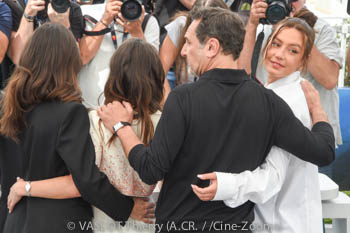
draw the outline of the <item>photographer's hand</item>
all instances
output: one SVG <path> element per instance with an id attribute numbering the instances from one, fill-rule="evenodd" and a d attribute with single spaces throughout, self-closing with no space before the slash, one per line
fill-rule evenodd
<path id="1" fill-rule="evenodd" d="M 29 16 L 36 16 L 38 12 L 45 9 L 45 0 L 29 0 L 26 6 L 24 13 Z"/>
<path id="2" fill-rule="evenodd" d="M 266 0 L 253 0 L 252 7 L 251 5 L 250 15 L 248 23 L 252 24 L 253 25 L 257 26 L 259 23 L 260 18 L 265 18 L 266 8 L 267 10 L 268 4 L 264 1 Z"/>
<path id="3" fill-rule="evenodd" d="M 100 21 L 107 25 L 111 23 L 116 16 L 120 13 L 121 5 L 122 7 L 123 2 L 119 0 L 107 0 L 106 6 L 105 7 L 105 11 Z"/>
<path id="4" fill-rule="evenodd" d="M 145 10 L 143 6 L 142 9 L 142 14 L 137 20 L 133 21 L 128 21 L 122 17 L 121 13 L 118 14 L 117 23 L 123 26 L 126 32 L 130 33 L 131 36 L 137 38 L 144 39 L 144 34 L 142 30 L 142 23 L 144 19 Z"/>
<path id="5" fill-rule="evenodd" d="M 64 25 L 66 28 L 70 28 L 70 24 L 69 17 L 70 7 L 66 12 L 62 13 L 57 13 L 52 7 L 51 3 L 49 4 L 48 5 L 48 11 L 47 11 L 50 22 L 53 22 Z"/>

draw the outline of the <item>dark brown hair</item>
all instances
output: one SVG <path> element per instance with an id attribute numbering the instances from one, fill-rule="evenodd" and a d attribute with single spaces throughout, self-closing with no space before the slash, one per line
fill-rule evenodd
<path id="1" fill-rule="evenodd" d="M 163 98 L 163 85 L 165 77 L 164 71 L 157 51 L 154 47 L 143 40 L 134 38 L 132 38 L 125 41 L 116 51 L 113 55 L 110 61 L 110 73 L 104 89 L 105 103 L 106 104 L 116 101 L 128 101 L 132 106 L 136 113 L 135 118 L 141 121 L 141 129 L 142 141 L 147 145 L 149 144 L 154 132 L 154 127 L 150 117 L 152 114 L 161 109 L 161 102 Z M 110 141 L 115 140 L 113 136 Z"/>
<path id="2" fill-rule="evenodd" d="M 18 65 L 10 79 L 8 85 L 6 86 L 1 108 L 3 114 L 0 121 L 0 133 L 17 141 L 20 131 L 26 127 L 25 114 L 30 111 L 37 105 L 43 102 L 51 101 L 74 102 L 81 102 L 81 94 L 77 80 L 77 75 L 81 67 L 81 62 L 78 48 L 72 33 L 62 25 L 50 23 L 47 23 L 35 30 L 35 31 L 27 43 L 21 55 Z"/>
<path id="3" fill-rule="evenodd" d="M 273 31 L 269 37 L 265 46 L 263 49 L 263 57 L 265 58 L 267 51 L 267 50 L 271 45 L 273 41 L 276 37 L 283 29 L 288 28 L 293 28 L 300 32 L 303 35 L 304 39 L 303 43 L 304 45 L 304 50 L 302 58 L 302 62 L 303 66 L 301 71 L 304 75 L 305 74 L 307 70 L 307 62 L 313 46 L 315 37 L 315 33 L 314 31 L 306 21 L 302 19 L 293 17 L 294 18 L 287 18 L 283 20 L 276 24 L 273 30 Z"/>
<path id="4" fill-rule="evenodd" d="M 180 16 L 186 16 L 186 21 L 185 25 L 181 31 L 181 33 L 177 46 L 177 56 L 175 62 L 175 72 L 176 76 L 177 84 L 181 84 L 181 77 L 183 73 L 184 75 L 184 83 L 188 82 L 187 62 L 185 58 L 181 56 L 180 52 L 185 42 L 185 38 L 184 37 L 187 30 L 192 21 L 189 15 L 189 12 L 185 11 L 181 11 L 174 15 L 173 20 Z M 202 7 L 216 7 L 229 10 L 228 6 L 226 4 L 223 0 L 196 0 L 193 5 L 191 12 L 195 11 L 201 8 Z"/>
<path id="5" fill-rule="evenodd" d="M 191 20 L 200 20 L 195 32 L 200 44 L 204 45 L 209 38 L 216 38 L 219 42 L 222 49 L 223 54 L 228 55 L 232 55 L 235 61 L 239 56 L 243 47 L 243 43 L 245 34 L 245 31 L 243 22 L 238 14 L 230 11 L 230 10 L 213 7 L 205 7 L 191 12 Z"/>

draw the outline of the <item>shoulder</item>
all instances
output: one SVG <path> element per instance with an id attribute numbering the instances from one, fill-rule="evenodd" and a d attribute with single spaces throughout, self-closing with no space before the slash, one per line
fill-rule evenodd
<path id="1" fill-rule="evenodd" d="M 10 38 L 11 31 L 12 25 L 12 20 L 11 11 L 9 7 L 4 2 L 0 2 L 0 32 L 4 33 L 7 37 L 9 40 Z"/>

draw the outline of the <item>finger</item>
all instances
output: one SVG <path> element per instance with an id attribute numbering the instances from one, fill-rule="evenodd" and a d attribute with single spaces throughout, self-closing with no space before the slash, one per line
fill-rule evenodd
<path id="1" fill-rule="evenodd" d="M 125 101 L 122 102 L 123 105 L 129 113 L 133 113 L 133 109 L 131 104 L 129 102 Z"/>
<path id="2" fill-rule="evenodd" d="M 200 200 L 205 200 L 203 199 L 204 195 L 201 194 L 197 192 L 197 191 L 193 186 L 192 189 L 195 194 Z"/>
<path id="3" fill-rule="evenodd" d="M 217 178 L 216 173 L 212 172 L 213 173 L 200 174 L 196 176 L 202 180 L 216 180 Z"/>

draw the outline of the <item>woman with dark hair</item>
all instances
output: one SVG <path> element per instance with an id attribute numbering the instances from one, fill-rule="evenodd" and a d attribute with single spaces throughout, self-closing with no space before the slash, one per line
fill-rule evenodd
<path id="1" fill-rule="evenodd" d="M 127 101 L 131 103 L 135 109 L 134 120 L 131 125 L 141 138 L 145 144 L 149 144 L 161 114 L 161 103 L 163 96 L 163 92 L 164 74 L 161 62 L 155 48 L 143 40 L 131 38 L 124 42 L 116 51 L 112 57 L 110 63 L 110 73 L 104 89 L 105 102 L 106 106 L 114 101 Z M 100 170 L 106 174 L 113 186 L 123 194 L 129 196 L 133 196 L 135 201 L 143 200 L 147 200 L 152 193 L 156 185 L 148 185 L 142 182 L 138 175 L 131 167 L 124 153 L 123 148 L 118 138 L 104 127 L 95 110 L 91 110 L 89 113 L 91 127 L 90 132 L 95 147 L 96 155 L 96 163 Z M 93 207 L 94 215 L 93 224 L 95 227 L 93 232 L 127 232 L 131 231 L 144 232 L 154 231 L 151 226 L 135 220 L 133 216 L 126 222 L 126 226 L 122 228 L 109 217 L 97 208 Z M 71 183 L 71 189 L 75 188 L 70 176 L 41 181 L 41 184 L 36 186 L 35 195 L 44 198 L 54 198 L 61 195 L 63 198 L 71 198 L 67 195 L 63 197 L 63 190 L 67 183 Z M 11 189 L 9 199 L 11 210 L 24 193 L 23 180 L 19 180 Z M 148 208 L 148 217 L 141 220 L 150 223 L 154 215 L 154 210 Z M 36 191 L 43 188 L 43 187 L 56 190 L 50 194 Z"/>
<path id="2" fill-rule="evenodd" d="M 24 174 L 24 181 L 21 182 L 25 197 L 7 217 L 3 233 L 21 232 L 32 233 L 50 232 L 55 233 L 70 232 L 76 226 L 75 231 L 92 232 L 91 228 L 78 227 L 91 220 L 92 216 L 92 209 L 90 203 L 101 209 L 116 221 L 126 221 L 130 215 L 140 214 L 135 212 L 139 207 L 135 201 L 134 209 L 132 199 L 123 195 L 110 184 L 107 177 L 99 171 L 95 163 L 95 153 L 89 132 L 89 123 L 88 112 L 81 103 L 81 94 L 77 82 L 77 75 L 81 67 L 79 51 L 74 38 L 70 31 L 60 24 L 45 24 L 36 30 L 28 41 L 21 55 L 19 63 L 6 88 L 2 103 L 0 125 L 0 133 L 16 141 L 21 150 L 21 159 L 24 169 L 17 174 Z M 34 183 L 40 180 L 69 175 L 70 173 L 72 178 L 61 187 L 62 195 L 57 195 L 52 199 L 35 198 L 30 196 L 35 193 Z M 47 193 L 55 193 L 56 188 L 42 190 Z M 1 156 L 11 156 L 11 154 L 1 154 Z"/>

